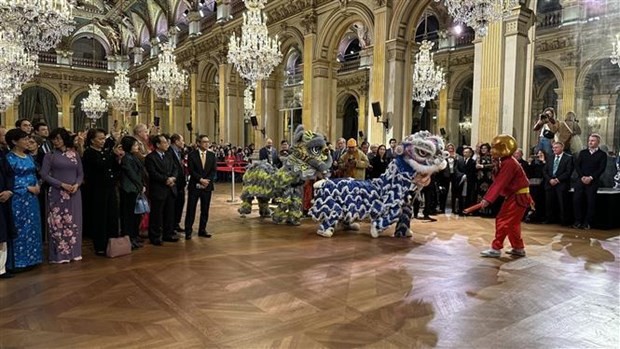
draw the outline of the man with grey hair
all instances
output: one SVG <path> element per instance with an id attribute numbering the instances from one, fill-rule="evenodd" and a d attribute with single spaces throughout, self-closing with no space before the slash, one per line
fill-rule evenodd
<path id="1" fill-rule="evenodd" d="M 574 194 L 573 201 L 575 222 L 572 228 L 589 230 L 594 217 L 596 195 L 600 184 L 600 178 L 606 169 L 607 161 L 607 154 L 599 148 L 601 138 L 599 134 L 593 133 L 588 137 L 588 148 L 581 151 L 575 161 L 574 167 L 577 174 L 577 180 L 574 186 Z M 584 200 L 586 204 L 585 217 L 584 216 L 583 206 Z"/>

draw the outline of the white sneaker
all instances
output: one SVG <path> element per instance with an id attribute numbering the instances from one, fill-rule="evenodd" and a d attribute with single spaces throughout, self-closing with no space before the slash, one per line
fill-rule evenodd
<path id="1" fill-rule="evenodd" d="M 496 258 L 500 257 L 501 255 L 501 251 L 499 250 L 492 249 L 488 249 L 481 252 L 480 253 L 481 257 Z"/>
<path id="2" fill-rule="evenodd" d="M 508 254 L 517 257 L 525 257 L 526 255 L 526 253 L 524 249 L 512 249 L 508 251 L 505 252 Z"/>

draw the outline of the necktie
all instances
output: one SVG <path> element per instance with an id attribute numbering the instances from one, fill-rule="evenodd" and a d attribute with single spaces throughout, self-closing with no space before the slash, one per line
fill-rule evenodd
<path id="1" fill-rule="evenodd" d="M 560 156 L 558 155 L 557 154 L 553 164 L 553 175 L 555 176 L 556 173 L 559 165 L 560 160 Z"/>
<path id="2" fill-rule="evenodd" d="M 200 152 L 201 158 L 201 162 L 203 169 L 205 166 L 206 161 L 205 154 L 206 156 L 205 152 L 200 151 L 202 152 Z"/>

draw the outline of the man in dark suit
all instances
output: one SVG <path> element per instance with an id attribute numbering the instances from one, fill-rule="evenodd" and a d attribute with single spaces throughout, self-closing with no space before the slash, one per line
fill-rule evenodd
<path id="1" fill-rule="evenodd" d="M 596 134 L 591 134 L 588 139 L 588 148 L 581 151 L 575 161 L 575 169 L 577 173 L 577 181 L 575 184 L 575 191 L 573 199 L 575 221 L 573 228 L 589 230 L 594 216 L 596 194 L 600 183 L 600 178 L 606 169 L 607 159 L 607 155 L 603 151 L 599 149 L 600 139 L 600 135 Z M 586 203 L 585 219 L 584 220 L 583 204 L 584 200 Z"/>
<path id="2" fill-rule="evenodd" d="M 271 139 L 267 139 L 266 142 L 265 146 L 259 150 L 259 160 L 265 160 L 276 167 L 281 167 L 281 163 L 279 158 L 277 150 L 273 147 L 273 142 Z"/>
<path id="3" fill-rule="evenodd" d="M 564 145 L 560 142 L 553 142 L 552 149 L 554 155 L 552 159 L 545 164 L 543 175 L 545 188 L 546 205 L 546 221 L 542 223 L 553 223 L 554 213 L 554 201 L 557 201 L 557 205 L 559 213 L 559 222 L 563 225 L 568 224 L 565 206 L 570 186 L 570 180 L 573 170 L 573 160 L 571 155 L 564 153 Z"/>
<path id="4" fill-rule="evenodd" d="M 162 236 L 164 241 L 173 242 L 179 241 L 174 232 L 174 214 L 169 213 L 174 211 L 174 204 L 177 193 L 176 180 L 177 171 L 171 154 L 167 153 L 169 146 L 167 139 L 162 135 L 156 135 L 151 137 L 151 144 L 155 147 L 155 151 L 148 154 L 145 159 L 145 166 L 149 176 L 149 195 L 151 202 L 151 210 L 149 218 L 149 238 L 152 244 L 158 246 L 162 245 Z"/>
<path id="5" fill-rule="evenodd" d="M 197 140 L 199 147 L 188 155 L 188 165 L 190 176 L 188 188 L 188 200 L 185 221 L 185 236 L 186 240 L 191 239 L 193 225 L 195 218 L 198 199 L 200 199 L 201 209 L 198 233 L 200 237 L 210 238 L 212 235 L 207 232 L 206 228 L 209 216 L 209 211 L 211 198 L 214 187 L 213 183 L 216 177 L 216 158 L 214 153 L 208 150 L 210 142 L 208 137 L 204 135 L 200 135 Z"/>
<path id="6" fill-rule="evenodd" d="M 177 172 L 176 179 L 177 195 L 175 199 L 175 206 L 174 229 L 178 232 L 185 232 L 180 226 L 180 223 L 185 203 L 185 189 L 187 184 L 185 172 L 184 158 L 185 156 L 185 143 L 182 135 L 176 134 L 172 134 L 170 138 L 170 146 L 168 151 L 173 159 Z"/>
<path id="7" fill-rule="evenodd" d="M 457 172 L 462 174 L 458 184 L 459 188 L 459 194 L 462 195 L 462 199 L 463 209 L 468 207 L 475 203 L 473 197 L 476 180 L 476 161 L 472 158 L 473 154 L 473 150 L 469 147 L 465 147 L 463 150 L 463 157 L 457 160 Z M 463 176 L 465 176 L 465 180 L 463 182 Z"/>

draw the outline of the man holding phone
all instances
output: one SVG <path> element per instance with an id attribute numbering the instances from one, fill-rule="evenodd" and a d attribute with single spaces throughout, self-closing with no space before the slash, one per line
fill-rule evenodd
<path id="1" fill-rule="evenodd" d="M 346 143 L 347 149 L 345 153 L 341 155 L 338 161 L 338 167 L 342 173 L 344 178 L 350 177 L 359 180 L 364 180 L 367 166 L 368 168 L 369 162 L 367 156 L 361 150 L 357 148 L 357 141 L 351 137 Z"/>

